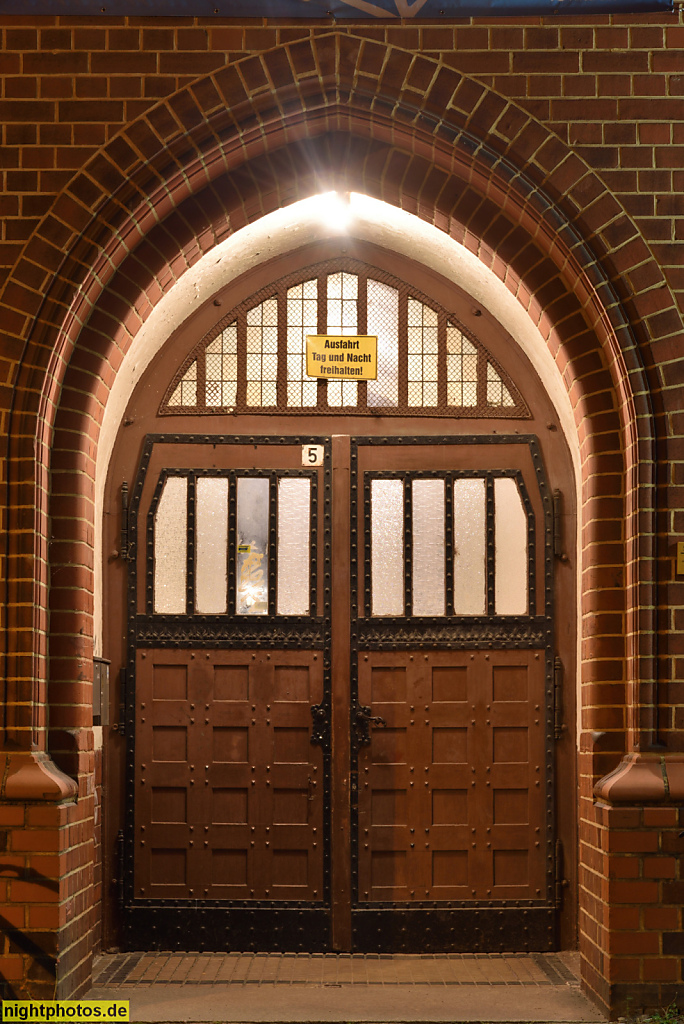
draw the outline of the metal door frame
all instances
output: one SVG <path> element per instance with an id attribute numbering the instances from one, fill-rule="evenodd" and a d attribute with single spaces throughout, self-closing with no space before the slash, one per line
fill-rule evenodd
<path id="1" fill-rule="evenodd" d="M 123 913 L 126 948 L 225 949 L 236 943 L 225 940 L 232 933 L 241 949 L 284 948 L 318 950 L 353 948 L 371 951 L 358 926 L 386 937 L 371 948 L 379 952 L 398 944 L 397 936 L 410 935 L 414 950 L 489 951 L 517 948 L 554 949 L 558 883 L 554 844 L 554 784 L 553 507 L 537 438 L 533 435 L 353 436 L 349 439 L 348 529 L 351 612 L 349 638 L 351 695 L 347 707 L 348 737 L 336 756 L 347 746 L 351 771 L 336 797 L 331 769 L 333 703 L 331 646 L 334 616 L 331 569 L 342 554 L 332 543 L 333 453 L 335 439 L 306 435 L 288 436 L 175 434 L 148 434 L 129 503 L 125 492 L 122 545 L 128 566 L 127 602 L 128 608 L 127 666 L 123 674 L 120 730 L 126 737 L 125 825 L 119 837 L 118 901 Z M 358 739 L 353 727 L 358 705 L 358 656 L 360 648 L 384 650 L 389 644 L 398 649 L 428 645 L 437 649 L 543 647 L 545 651 L 546 850 L 547 863 L 545 899 L 536 901 L 491 901 L 486 904 L 421 902 L 412 905 L 363 903 L 358 895 Z M 133 872 L 135 772 L 135 655 L 138 647 L 270 647 L 309 647 L 324 651 L 324 696 L 320 704 L 312 706 L 312 740 L 324 749 L 324 892 L 321 907 L 280 901 L 212 901 L 135 899 Z M 358 619 L 359 558 L 368 558 L 368 552 L 359 550 L 358 523 L 359 501 L 365 501 L 358 470 L 359 448 L 369 445 L 398 449 L 403 446 L 524 445 L 529 449 L 544 513 L 543 527 L 529 519 L 529 587 L 534 588 L 537 530 L 544 528 L 544 606 L 541 614 L 511 617 L 507 623 L 492 615 L 434 620 L 402 620 L 403 637 L 391 636 L 391 624 Z M 245 621 L 238 635 L 218 636 L 218 627 L 227 625 L 229 616 L 151 616 L 151 533 L 137 521 L 149 464 L 155 444 L 291 446 L 322 443 L 325 447 L 323 496 L 311 494 L 319 509 L 318 523 L 312 522 L 312 540 L 323 527 L 323 616 L 282 618 L 282 622 Z M 348 849 L 349 863 L 337 865 L 342 877 L 351 873 L 351 935 L 343 924 L 335 936 L 334 849 L 340 855 Z M 144 613 L 138 612 L 138 551 L 144 537 L 147 552 Z M 487 500 L 487 552 L 490 565 L 494 548 L 492 494 Z M 331 825 L 349 813 L 349 838 L 340 841 Z M 297 916 L 290 942 L 282 943 L 283 931 L 292 930 L 292 910 Z M 484 470 L 484 474 L 516 476 L 516 470 Z M 522 912 L 525 928 L 514 927 L 511 917 Z M 270 593 L 274 593 L 275 564 L 269 563 Z M 189 935 L 187 910 L 193 909 L 193 926 Z M 352 798 L 341 807 L 340 798 L 345 790 Z M 531 511 L 529 497 L 521 490 L 527 512 Z M 411 474 L 426 479 L 430 471 Z M 190 500 L 188 526 L 192 529 Z M 217 474 L 241 473 L 230 469 Z M 493 585 L 488 573 L 488 594 Z"/>

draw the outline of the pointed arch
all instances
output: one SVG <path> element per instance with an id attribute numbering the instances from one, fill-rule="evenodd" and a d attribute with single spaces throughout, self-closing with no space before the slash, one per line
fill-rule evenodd
<path id="1" fill-rule="evenodd" d="M 652 519 L 652 463 L 655 428 L 647 378 L 631 322 L 643 307 L 642 325 L 651 324 L 652 282 L 662 277 L 636 229 L 602 183 L 578 157 L 522 110 L 477 82 L 431 60 L 390 48 L 380 76 L 372 70 L 372 43 L 335 31 L 245 59 L 195 82 L 130 125 L 98 153 L 64 191 L 27 246 L 4 290 L 5 301 L 17 311 L 17 335 L 28 334 L 25 357 L 17 376 L 18 403 L 13 412 L 13 433 L 35 437 L 44 465 L 54 444 L 57 410 L 64 421 L 79 417 L 84 433 L 95 430 L 109 385 L 145 313 L 200 255 L 225 236 L 267 212 L 324 186 L 354 187 L 429 219 L 471 250 L 508 285 L 547 338 L 573 397 L 587 465 L 599 455 L 591 420 L 616 414 L 614 429 L 622 436 L 626 461 L 629 543 L 631 672 L 636 687 L 634 705 L 652 705 L 653 665 L 639 652 L 638 636 L 653 629 L 654 598 L 648 591 L 650 550 L 641 552 L 644 518 Z M 649 279 L 648 288 L 623 305 L 620 295 L 623 283 Z M 409 73 L 421 67 L 432 83 L 424 95 L 411 90 Z M 643 722 L 631 722 L 633 733 L 654 728 L 648 712 Z M 578 366 L 592 350 L 594 367 L 589 374 Z M 36 481 L 36 494 L 44 505 L 45 480 Z M 39 537 L 45 534 L 45 512 L 35 524 Z M 41 583 L 36 605 L 46 606 L 46 589 Z M 59 226 L 62 249 L 51 243 Z"/>
<path id="2" fill-rule="evenodd" d="M 332 30 L 250 57 L 192 83 L 127 126 L 73 177 L 27 243 L 3 289 L 16 396 L 9 415 L 8 531 L 5 616 L 12 740 L 27 749 L 33 737 L 44 745 L 48 616 L 51 607 L 51 748 L 71 774 L 92 778 L 92 752 L 88 746 L 88 666 L 92 652 L 93 486 L 99 429 L 111 386 L 137 333 L 153 308 L 183 279 L 184 273 L 223 239 L 275 209 L 327 188 L 356 189 L 417 215 L 465 246 L 505 284 L 543 335 L 567 385 L 575 412 L 584 474 L 583 512 L 587 590 L 584 678 L 595 680 L 604 661 L 622 662 L 622 564 L 625 568 L 631 750 L 649 743 L 655 727 L 655 654 L 650 639 L 655 636 L 655 444 L 667 429 L 666 417 L 651 403 L 649 346 L 676 333 L 680 318 L 661 272 L 639 232 L 601 179 L 566 145 L 515 103 L 437 61 L 390 47 L 380 50 L 372 40 Z M 622 752 L 622 734 L 607 708 L 587 722 L 589 775 L 602 775 Z M 16 472 L 26 459 L 36 467 L 29 497 Z M 610 645 L 596 638 L 599 615 L 607 621 Z M 21 620 L 21 607 L 36 608 L 31 625 Z M 614 526 L 614 541 L 601 536 L 607 523 Z M 414 81 L 430 82 L 425 93 L 411 86 Z"/>

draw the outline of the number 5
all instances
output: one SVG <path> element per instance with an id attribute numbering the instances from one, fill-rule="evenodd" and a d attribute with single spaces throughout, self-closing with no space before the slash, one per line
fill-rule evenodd
<path id="1" fill-rule="evenodd" d="M 302 466 L 319 466 L 323 464 L 324 448 L 322 445 L 304 445 L 302 448 Z"/>

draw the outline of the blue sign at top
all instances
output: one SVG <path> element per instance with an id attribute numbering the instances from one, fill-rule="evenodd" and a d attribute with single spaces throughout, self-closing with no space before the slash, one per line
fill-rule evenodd
<path id="1" fill-rule="evenodd" d="M 290 19 L 297 18 L 334 20 L 341 19 L 453 19 L 490 16 L 565 15 L 624 14 L 673 11 L 673 0 L 0 0 L 0 14 L 44 15 L 157 16 Z"/>

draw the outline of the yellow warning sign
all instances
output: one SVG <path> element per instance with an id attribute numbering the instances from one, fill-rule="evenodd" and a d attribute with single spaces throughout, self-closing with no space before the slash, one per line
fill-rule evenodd
<path id="1" fill-rule="evenodd" d="M 377 376 L 377 336 L 345 335 L 306 335 L 307 374 L 311 377 L 334 379 L 374 380 Z"/>
<path id="2" fill-rule="evenodd" d="M 684 542 L 677 542 L 677 551 L 676 574 L 679 575 L 684 575 Z"/>

